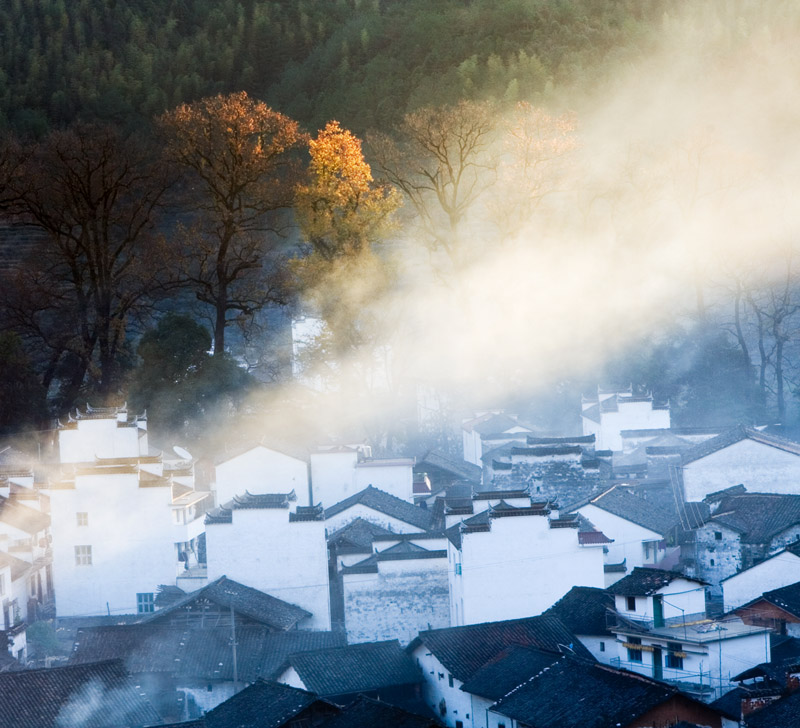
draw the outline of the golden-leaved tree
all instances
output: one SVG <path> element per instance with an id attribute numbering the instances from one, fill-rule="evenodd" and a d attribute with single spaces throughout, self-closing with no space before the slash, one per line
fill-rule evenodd
<path id="1" fill-rule="evenodd" d="M 341 357 L 375 339 L 375 322 L 369 312 L 392 283 L 392 268 L 384 251 L 379 250 L 378 245 L 392 229 L 394 213 L 401 201 L 394 187 L 375 183 L 370 166 L 364 159 L 360 140 L 336 121 L 330 121 L 309 144 L 310 159 L 307 184 L 299 185 L 296 192 L 296 213 L 302 234 L 309 246 L 309 255 L 295 262 L 296 277 L 309 302 L 326 325 L 325 345 L 336 358 Z"/>
<path id="2" fill-rule="evenodd" d="M 307 138 L 294 120 L 240 92 L 208 98 L 180 106 L 162 116 L 160 122 L 166 141 L 168 158 L 185 171 L 187 196 L 194 213 L 180 240 L 182 272 L 200 302 L 212 307 L 214 322 L 214 355 L 224 353 L 226 329 L 232 321 L 246 319 L 271 302 L 283 302 L 285 293 L 285 277 L 282 272 L 283 240 L 279 233 L 294 198 L 295 189 L 301 173 L 298 155 Z"/>

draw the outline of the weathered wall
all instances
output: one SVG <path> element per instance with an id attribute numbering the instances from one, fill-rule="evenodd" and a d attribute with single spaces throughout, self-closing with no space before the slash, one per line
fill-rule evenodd
<path id="1" fill-rule="evenodd" d="M 404 644 L 410 643 L 421 630 L 450 627 L 447 567 L 447 558 L 379 562 L 379 572 L 375 574 L 347 574 L 343 576 L 345 612 L 345 623 L 348 643 L 386 640 L 397 638 Z"/>
<path id="2" fill-rule="evenodd" d="M 711 593 L 718 596 L 722 594 L 721 580 L 734 574 L 745 566 L 743 559 L 742 546 L 740 536 L 732 530 L 712 522 L 694 531 L 694 543 L 693 550 L 694 562 L 693 575 L 710 582 Z M 716 534 L 721 534 L 721 538 L 717 538 Z"/>

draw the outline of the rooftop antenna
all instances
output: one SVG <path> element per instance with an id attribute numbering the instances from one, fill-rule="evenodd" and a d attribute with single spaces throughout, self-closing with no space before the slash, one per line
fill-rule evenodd
<path id="1" fill-rule="evenodd" d="M 179 446 L 173 445 L 173 450 L 179 457 L 185 460 L 193 460 L 193 457 L 189 451 Z"/>

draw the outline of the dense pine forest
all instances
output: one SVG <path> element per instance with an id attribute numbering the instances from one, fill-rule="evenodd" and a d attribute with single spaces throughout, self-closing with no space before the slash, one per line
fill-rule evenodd
<path id="1" fill-rule="evenodd" d="M 334 117 L 357 132 L 390 128 L 401 114 L 429 104 L 451 103 L 463 98 L 540 99 L 559 87 L 575 83 L 592 84 L 612 60 L 644 52 L 649 29 L 657 27 L 670 3 L 660 0 L 538 0 L 440 1 L 353 0 L 281 2 L 250 0 L 119 0 L 113 1 L 11 0 L 0 8 L 0 124 L 23 133 L 40 134 L 50 127 L 89 117 L 133 126 L 179 104 L 214 94 L 244 90 L 314 129 Z"/>
<path id="2" fill-rule="evenodd" d="M 579 395 L 602 383 L 638 387 L 671 402 L 676 424 L 793 423 L 800 380 L 800 295 L 792 222 L 773 206 L 797 189 L 792 155 L 785 155 L 795 111 L 767 93 L 790 83 L 800 14 L 791 2 L 720 0 L 698 5 L 664 0 L 304 0 L 288 2 L 249 0 L 10 0 L 0 8 L 0 179 L 6 259 L 0 315 L 0 432 L 45 429 L 79 403 L 121 403 L 148 409 L 160 426 L 190 440 L 201 437 L 211 421 L 221 424 L 270 409 L 311 413 L 320 435 L 341 424 L 386 450 L 412 450 L 421 443 L 451 446 L 454 422 L 471 407 L 507 406 L 558 432 L 575 428 Z M 324 323 L 312 342 L 295 355 L 294 367 L 307 367 L 315 386 L 290 388 L 290 319 L 308 314 Z M 413 416 L 423 400 L 433 414 Z"/>

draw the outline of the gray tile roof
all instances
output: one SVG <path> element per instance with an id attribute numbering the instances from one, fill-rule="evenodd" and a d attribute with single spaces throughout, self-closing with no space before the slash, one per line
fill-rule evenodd
<path id="1" fill-rule="evenodd" d="M 681 460 L 682 464 L 686 465 L 746 439 L 779 449 L 800 456 L 800 443 L 764 433 L 756 429 L 738 426 L 720 434 L 715 437 L 698 444 L 683 453 Z"/>
<path id="2" fill-rule="evenodd" d="M 365 559 L 351 566 L 341 568 L 341 574 L 378 573 L 378 563 L 389 561 L 400 561 L 426 559 L 447 559 L 447 551 L 443 549 L 439 550 L 429 550 L 405 540 L 392 547 L 371 555 Z"/>
<path id="3" fill-rule="evenodd" d="M 743 542 L 755 544 L 768 544 L 771 539 L 783 531 L 800 523 L 800 495 L 745 493 L 740 495 L 722 497 L 717 508 L 706 524 L 710 527 L 718 523 L 726 526 L 738 532 Z"/>
<path id="4" fill-rule="evenodd" d="M 276 630 L 288 630 L 293 628 L 301 621 L 312 616 L 309 612 L 297 606 L 222 576 L 209 584 L 174 601 L 168 606 L 153 613 L 142 619 L 142 623 L 162 623 L 183 612 L 191 613 L 199 602 L 210 601 L 226 609 L 232 608 L 234 612 Z"/>
<path id="5" fill-rule="evenodd" d="M 498 700 L 542 670 L 560 659 L 561 653 L 547 652 L 531 648 L 512 645 L 497 654 L 480 668 L 462 685 L 461 690 L 494 701 Z"/>
<path id="6" fill-rule="evenodd" d="M 701 713 L 704 723 L 720 715 L 717 711 L 679 692 L 678 688 L 632 673 L 596 663 L 590 663 L 565 656 L 495 703 L 490 709 L 534 728 L 548 728 L 553 725 L 562 728 L 609 728 L 613 726 L 628 726 L 650 711 L 665 704 L 670 703 L 670 717 L 680 717 L 678 705 L 685 706 L 686 714 L 694 717 Z"/>
<path id="7" fill-rule="evenodd" d="M 589 504 L 639 525 L 663 536 L 667 535 L 678 523 L 678 519 L 675 514 L 662 509 L 654 503 L 650 503 L 625 489 L 613 485 L 611 488 L 591 499 Z"/>
<path id="8" fill-rule="evenodd" d="M 107 659 L 121 659 L 131 674 L 162 673 L 179 680 L 199 680 L 204 682 L 233 681 L 233 666 L 231 644 L 231 629 L 229 625 L 196 629 L 185 629 L 148 623 L 78 629 L 70 664 L 84 664 Z M 290 654 L 311 650 L 345 645 L 345 633 L 301 631 L 275 632 L 268 627 L 256 626 L 236 626 L 238 678 L 244 682 L 254 682 L 257 678 L 276 679 Z"/>
<path id="9" fill-rule="evenodd" d="M 527 647 L 558 653 L 571 648 L 576 654 L 593 661 L 592 656 L 569 629 L 556 617 L 540 615 L 541 616 L 422 631 L 407 649 L 410 653 L 420 645 L 424 645 L 456 679 L 465 682 L 475 674 L 477 670 L 502 651 L 512 645 Z"/>
<path id="10" fill-rule="evenodd" d="M 397 686 L 421 683 L 423 678 L 419 669 L 412 659 L 401 647 L 397 640 L 349 645 L 345 647 L 304 652 L 289 656 L 287 664 L 295 670 L 307 689 L 322 696 L 339 696 Z"/>
<path id="11" fill-rule="evenodd" d="M 368 487 L 350 497 L 345 499 L 325 510 L 326 519 L 343 512 L 356 505 L 361 505 L 410 524 L 424 530 L 431 530 L 433 519 L 432 512 L 403 500 L 372 486 Z"/>
<path id="12" fill-rule="evenodd" d="M 339 708 L 319 698 L 316 694 L 279 683 L 260 679 L 205 714 L 205 721 L 207 728 L 280 728 L 314 705 L 324 715 L 334 715 L 340 712 Z"/>
<path id="13" fill-rule="evenodd" d="M 374 700 L 365 696 L 360 696 L 348 706 L 338 715 L 325 721 L 319 728 L 438 728 L 441 724 L 434 719 L 413 713 L 382 701 Z"/>
<path id="14" fill-rule="evenodd" d="M 4 496 L 0 496 L 0 521 L 4 522 L 13 527 L 34 535 L 46 529 L 50 526 L 50 516 L 38 510 L 22 504 Z"/>
<path id="15" fill-rule="evenodd" d="M 160 722 L 160 717 L 128 676 L 120 661 L 106 661 L 90 664 L 0 673 L 0 728 L 64 728 L 69 725 L 84 728 L 113 728 L 141 726 Z"/>
<path id="16" fill-rule="evenodd" d="M 459 478 L 470 482 L 479 483 L 481 479 L 481 467 L 462 459 L 458 459 L 436 450 L 429 450 L 424 456 L 418 460 L 414 468 L 415 472 L 426 472 L 426 466 L 432 466 L 447 472 Z"/>
<path id="17" fill-rule="evenodd" d="M 635 567 L 632 572 L 609 587 L 608 592 L 614 595 L 629 596 L 648 596 L 656 593 L 661 589 L 677 579 L 685 579 L 706 587 L 707 582 L 694 577 L 690 577 L 678 572 L 654 568 Z"/>
<path id="18" fill-rule="evenodd" d="M 556 617 L 576 635 L 611 635 L 607 621 L 607 615 L 614 610 L 614 598 L 607 590 L 593 587 L 581 586 L 575 586 L 542 614 Z"/>
<path id="19" fill-rule="evenodd" d="M 343 527 L 328 536 L 328 545 L 335 545 L 337 549 L 353 547 L 359 547 L 371 551 L 373 541 L 376 536 L 397 536 L 384 528 L 359 517 L 355 519 Z"/>

